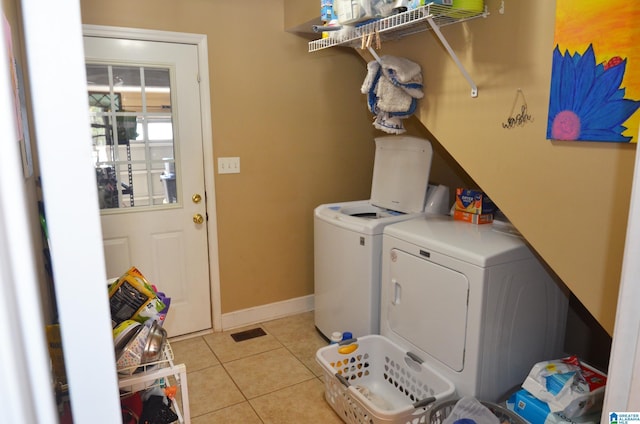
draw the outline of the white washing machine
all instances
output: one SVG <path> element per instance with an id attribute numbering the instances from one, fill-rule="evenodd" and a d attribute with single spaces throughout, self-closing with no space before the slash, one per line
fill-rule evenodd
<path id="1" fill-rule="evenodd" d="M 423 215 L 425 206 L 432 156 L 432 147 L 428 140 L 406 136 L 386 136 L 375 139 L 376 148 L 370 200 L 366 200 L 320 205 L 314 210 L 314 280 L 315 324 L 318 330 L 328 338 L 336 331 L 350 331 L 355 336 L 379 333 L 379 293 L 382 240 L 383 228 L 387 225 Z"/>
<path id="2" fill-rule="evenodd" d="M 475 225 L 443 216 L 426 219 L 418 218 L 385 227 L 383 239 L 381 302 L 381 334 L 422 358 L 454 383 L 459 396 L 473 396 L 481 400 L 496 401 L 512 389 L 522 383 L 535 363 L 559 357 L 563 354 L 568 298 L 521 238 L 498 231 L 491 224 Z"/>

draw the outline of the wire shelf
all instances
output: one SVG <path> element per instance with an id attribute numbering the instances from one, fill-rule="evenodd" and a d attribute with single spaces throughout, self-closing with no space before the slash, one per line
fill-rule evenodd
<path id="1" fill-rule="evenodd" d="M 156 370 L 156 369 L 160 368 L 164 368 L 169 366 L 173 366 L 174 355 L 171 347 L 168 341 L 164 343 L 162 355 L 160 359 L 156 361 L 130 367 L 122 368 L 117 369 L 118 373 L 127 375 L 128 376 L 134 376 Z"/>
<path id="2" fill-rule="evenodd" d="M 150 389 L 156 387 L 165 388 L 171 386 L 179 388 L 180 399 L 174 397 L 170 398 L 174 411 L 178 417 L 178 422 L 182 424 L 190 422 L 190 417 L 189 400 L 187 382 L 187 372 L 185 364 L 174 364 L 174 355 L 171 346 L 167 340 L 163 349 L 162 359 L 136 367 L 132 375 L 124 377 L 120 374 L 119 379 L 120 396 L 125 397 L 132 393 Z"/>
<path id="3" fill-rule="evenodd" d="M 361 45 L 363 37 L 376 33 L 382 41 L 395 40 L 413 34 L 429 30 L 434 26 L 440 27 L 480 17 L 486 17 L 487 13 L 454 8 L 453 7 L 430 3 L 424 6 L 356 26 L 347 26 L 337 31 L 331 31 L 328 38 L 323 38 L 309 42 L 309 53 L 331 47 L 338 46 L 355 47 Z"/>

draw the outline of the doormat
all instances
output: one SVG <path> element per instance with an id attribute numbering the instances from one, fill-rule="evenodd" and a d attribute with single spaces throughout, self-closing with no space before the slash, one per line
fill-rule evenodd
<path id="1" fill-rule="evenodd" d="M 254 338 L 266 335 L 266 334 L 262 328 L 256 328 L 232 334 L 231 333 L 231 337 L 237 342 L 243 341 Z"/>

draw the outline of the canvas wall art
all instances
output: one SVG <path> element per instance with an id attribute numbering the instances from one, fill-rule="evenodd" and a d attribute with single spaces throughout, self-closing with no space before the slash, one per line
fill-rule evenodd
<path id="1" fill-rule="evenodd" d="M 556 18 L 547 131 L 547 139 L 555 140 L 637 143 L 640 117 L 640 31 L 640 2 L 625 0 L 556 0 Z"/>

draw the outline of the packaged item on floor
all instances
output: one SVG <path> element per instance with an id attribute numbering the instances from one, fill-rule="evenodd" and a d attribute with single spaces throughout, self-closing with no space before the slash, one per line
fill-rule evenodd
<path id="1" fill-rule="evenodd" d="M 487 195 L 480 191 L 471 189 L 457 188 L 456 191 L 455 206 L 456 210 L 476 214 L 491 214 L 495 212 L 496 208 L 494 204 Z"/>
<path id="2" fill-rule="evenodd" d="M 167 306 L 158 297 L 151 285 L 137 268 L 132 267 L 123 275 L 117 280 L 109 286 L 110 310 L 111 310 L 112 326 L 114 328 L 123 321 L 131 319 L 141 322 L 145 322 L 148 318 L 154 318 Z"/>
<path id="3" fill-rule="evenodd" d="M 568 418 L 561 412 L 552 412 L 546 403 L 536 398 L 524 389 L 520 389 L 509 398 L 506 403 L 508 409 L 514 412 L 523 418 L 531 424 L 599 424 L 601 416 L 599 411 L 578 417 Z"/>
<path id="4" fill-rule="evenodd" d="M 468 222 L 475 224 L 487 224 L 493 222 L 493 214 L 478 214 L 466 212 L 459 210 L 455 210 L 453 215 L 455 220 L 458 220 Z"/>
<path id="5" fill-rule="evenodd" d="M 600 411 L 603 403 L 605 386 L 607 379 L 606 375 L 592 367 L 582 362 L 575 355 L 558 360 L 546 361 L 536 363 L 521 386 L 536 398 L 547 403 L 551 412 L 561 412 L 568 418 L 578 417 L 590 413 Z"/>

